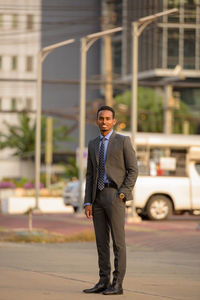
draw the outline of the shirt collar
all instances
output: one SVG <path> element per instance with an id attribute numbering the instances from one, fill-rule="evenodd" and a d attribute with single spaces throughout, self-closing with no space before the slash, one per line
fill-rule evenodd
<path id="1" fill-rule="evenodd" d="M 109 140 L 113 132 L 113 128 L 106 136 L 103 136 L 104 135 L 100 134 L 100 140 L 104 139 L 102 138 L 105 137 L 106 140 Z"/>

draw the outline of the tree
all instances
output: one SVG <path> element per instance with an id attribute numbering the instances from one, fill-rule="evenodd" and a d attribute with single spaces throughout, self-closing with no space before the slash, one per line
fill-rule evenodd
<path id="1" fill-rule="evenodd" d="M 183 131 L 183 127 L 184 121 L 186 121 L 188 119 L 192 119 L 192 117 L 187 104 L 186 104 L 182 101 L 180 101 L 179 108 L 174 110 L 173 120 L 174 118 L 173 127 L 173 132 L 176 133 L 182 133 Z M 190 134 L 195 134 L 196 130 L 196 125 L 194 122 L 190 122 Z"/>
<path id="2" fill-rule="evenodd" d="M 163 100 L 161 95 L 154 89 L 153 88 L 139 87 L 138 90 L 138 129 L 139 131 L 150 132 L 162 132 L 163 130 Z"/>
<path id="3" fill-rule="evenodd" d="M 155 89 L 147 87 L 138 87 L 138 131 L 147 132 L 163 132 L 164 115 L 163 104 L 163 98 Z M 117 129 L 126 130 L 130 130 L 130 119 L 131 97 L 131 91 L 128 90 L 123 93 L 115 97 L 115 101 L 116 117 L 121 122 L 117 125 Z M 180 105 L 179 109 L 174 109 L 174 116 L 173 133 L 183 133 L 183 121 L 191 116 L 188 106 L 180 100 Z M 193 127 L 190 131 L 193 132 Z"/>
<path id="4" fill-rule="evenodd" d="M 35 138 L 36 124 L 25 112 L 19 116 L 19 125 L 12 125 L 5 121 L 4 123 L 6 127 L 5 133 L 2 131 L 0 131 L 0 149 L 9 148 L 14 149 L 14 155 L 18 156 L 22 159 L 26 159 L 30 157 L 30 156 L 34 156 L 35 144 Z M 67 126 L 60 126 L 54 127 L 53 132 L 53 146 L 54 150 L 58 149 L 58 143 L 62 141 L 68 141 L 69 139 L 67 136 Z M 45 141 L 45 137 L 46 119 L 43 115 L 41 122 L 41 150 L 44 151 Z"/>
<path id="5" fill-rule="evenodd" d="M 138 127 L 139 131 L 150 132 L 162 132 L 163 126 L 163 110 L 162 97 L 154 89 L 150 88 L 139 87 L 138 90 Z M 127 90 L 123 94 L 116 96 L 115 101 L 116 99 L 116 106 L 117 116 L 120 120 L 121 125 L 122 129 L 130 130 L 130 118 L 131 96 L 131 91 Z"/>

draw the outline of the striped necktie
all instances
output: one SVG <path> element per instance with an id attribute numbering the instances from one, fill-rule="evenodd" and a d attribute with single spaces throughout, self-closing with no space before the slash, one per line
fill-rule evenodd
<path id="1" fill-rule="evenodd" d="M 103 137 L 102 140 L 100 149 L 99 154 L 99 167 L 98 184 L 98 189 L 102 191 L 104 188 L 104 180 L 105 166 L 104 159 L 105 143 L 105 137 Z"/>

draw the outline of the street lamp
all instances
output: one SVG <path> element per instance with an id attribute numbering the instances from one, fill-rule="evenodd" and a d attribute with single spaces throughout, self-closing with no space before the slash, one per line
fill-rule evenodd
<path id="1" fill-rule="evenodd" d="M 35 207 L 35 211 L 39 210 L 39 205 L 40 183 L 40 179 L 41 157 L 41 113 L 42 91 L 42 64 L 45 59 L 51 52 L 60 47 L 73 43 L 76 39 L 70 39 L 57 43 L 56 43 L 41 49 L 38 54 L 38 60 L 37 81 L 37 101 L 36 122 L 36 137 L 35 158 L 35 201 L 36 199 Z"/>
<path id="2" fill-rule="evenodd" d="M 185 75 L 184 75 L 182 67 L 180 65 L 176 65 L 172 73 L 172 76 L 164 79 L 164 80 L 160 81 L 163 83 L 164 87 L 164 133 L 166 134 L 170 134 L 172 133 L 173 121 L 173 110 L 177 105 L 177 103 L 175 103 L 173 95 L 173 88 L 172 83 L 173 83 L 180 80 L 185 80 Z"/>
<path id="3" fill-rule="evenodd" d="M 118 27 L 116 28 L 107 30 L 92 34 L 86 36 L 81 39 L 81 66 L 80 87 L 80 119 L 79 140 L 79 180 L 80 184 L 79 197 L 79 212 L 83 211 L 82 210 L 82 197 L 83 191 L 84 171 L 84 163 L 83 158 L 85 143 L 85 119 L 86 115 L 85 111 L 86 101 L 86 68 L 87 52 L 92 45 L 99 39 L 107 35 L 112 34 L 116 32 L 122 31 L 122 27 Z"/>
<path id="4" fill-rule="evenodd" d="M 132 22 L 132 43 L 133 41 L 132 47 L 133 51 L 132 64 L 132 92 L 131 119 L 131 136 L 134 148 L 135 150 L 136 148 L 136 144 L 137 122 L 137 109 L 138 87 L 138 39 L 140 35 L 143 31 L 149 24 L 157 19 L 162 16 L 178 12 L 178 9 L 174 8 L 174 9 L 167 10 L 159 13 L 141 18 L 136 21 Z M 136 213 L 135 210 L 134 201 L 132 201 L 132 207 L 131 218 L 137 219 Z"/>

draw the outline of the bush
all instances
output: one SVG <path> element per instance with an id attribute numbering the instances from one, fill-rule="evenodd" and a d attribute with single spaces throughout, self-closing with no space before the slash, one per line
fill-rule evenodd
<path id="1" fill-rule="evenodd" d="M 16 186 L 13 182 L 7 181 L 1 181 L 0 184 L 0 189 L 15 189 L 16 187 Z"/>
<path id="2" fill-rule="evenodd" d="M 28 182 L 24 185 L 24 189 L 34 189 L 35 188 L 35 184 L 30 182 Z M 43 188 L 44 186 L 41 182 L 40 184 L 40 188 Z"/>

